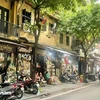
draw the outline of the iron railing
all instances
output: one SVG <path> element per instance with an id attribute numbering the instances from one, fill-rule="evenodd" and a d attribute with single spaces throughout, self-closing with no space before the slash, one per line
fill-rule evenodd
<path id="1" fill-rule="evenodd" d="M 10 23 L 1 19 L 0 20 L 0 33 L 6 36 L 13 36 L 18 37 L 19 35 L 19 26 L 12 23 Z"/>

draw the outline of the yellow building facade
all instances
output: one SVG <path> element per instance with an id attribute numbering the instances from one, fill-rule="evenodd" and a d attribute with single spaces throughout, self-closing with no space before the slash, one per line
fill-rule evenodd
<path id="1" fill-rule="evenodd" d="M 20 42 L 20 39 L 24 39 L 24 40 L 26 44 L 29 43 L 34 44 L 34 34 L 30 34 L 30 31 L 27 27 L 26 29 L 25 22 L 26 20 L 32 24 L 34 24 L 34 10 L 31 5 L 23 0 L 3 0 L 1 1 L 0 2 L 0 20 L 1 24 L 0 29 L 0 37 L 8 39 L 17 42 L 15 41 Z M 43 47 L 40 47 L 39 54 L 42 50 L 43 55 L 44 53 L 46 57 L 48 53 L 49 50 L 51 53 L 52 49 L 54 53 L 55 52 L 57 51 L 56 56 L 61 55 L 59 54 L 64 53 L 66 54 L 66 58 L 63 59 L 68 59 L 68 57 L 71 53 L 67 51 L 71 51 L 72 39 L 72 37 L 67 34 L 59 33 L 55 33 L 57 32 L 53 30 L 55 24 L 55 28 L 57 26 L 56 23 L 56 22 L 58 19 L 51 15 L 44 15 L 45 20 L 46 18 L 46 22 L 42 27 L 41 32 L 38 43 L 38 44 Z M 28 50 L 22 48 L 20 51 L 20 52 L 24 53 L 25 58 L 27 55 L 29 60 L 30 58 L 30 54 L 32 45 L 31 44 Z M 51 70 L 50 74 L 52 71 L 55 72 L 55 68 L 53 66 L 52 68 L 48 67 L 49 71 Z M 59 77 L 59 68 L 57 68 L 56 72 L 58 75 Z M 30 64 L 25 62 L 24 65 L 30 66 Z M 47 64 L 49 66 L 51 62 L 50 62 L 48 59 Z M 24 56 L 21 53 L 19 56 L 19 59 L 21 55 Z M 29 68 L 26 68 L 26 70 L 29 70 Z M 15 44 L 18 46 L 19 46 L 19 44 Z M 21 44 L 20 44 L 21 46 L 23 45 Z M 48 50 L 48 51 L 45 50 L 49 49 Z M 47 58 L 49 59 L 49 57 Z M 53 57 L 52 59 L 54 59 Z M 29 61 L 28 59 L 27 61 Z M 21 66 L 23 66 L 22 64 Z M 13 57 L 13 54 L 12 55 Z M 63 61 L 64 63 L 64 60 Z"/>
<path id="2" fill-rule="evenodd" d="M 6 0 L 2 0 L 4 1 L 0 1 L 1 3 L 0 2 L 0 7 L 1 7 L 8 11 L 7 13 L 8 13 L 5 17 L 6 17 L 8 18 L 4 19 L 4 14 L 2 20 L 7 21 L 10 23 L 12 23 L 18 25 L 19 25 L 20 29 L 20 31 L 18 31 L 19 37 L 24 37 L 28 39 L 29 41 L 34 42 L 34 36 L 28 32 L 29 31 L 24 29 L 25 25 L 26 24 L 22 21 L 23 19 L 23 10 L 27 11 L 26 12 L 31 14 L 30 21 L 31 19 L 31 24 L 35 23 L 34 22 L 34 9 L 32 9 L 32 8 L 28 3 L 24 2 L 23 2 L 20 0 L 7 0 L 7 3 Z M 63 35 L 63 43 L 59 43 L 60 35 L 58 33 L 54 34 L 52 32 L 50 29 L 49 23 L 50 24 L 52 24 L 52 26 L 55 22 L 55 18 L 47 16 L 46 17 L 47 21 L 46 22 L 46 29 L 45 31 L 41 31 L 40 37 L 39 39 L 39 43 L 41 44 L 57 47 L 64 48 L 70 50 L 71 50 L 71 37 L 69 36 L 70 39 L 69 40 L 70 44 L 69 42 L 69 45 L 66 45 L 66 35 Z"/>

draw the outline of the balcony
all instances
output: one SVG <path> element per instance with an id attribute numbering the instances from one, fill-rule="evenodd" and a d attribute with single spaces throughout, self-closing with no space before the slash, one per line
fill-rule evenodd
<path id="1" fill-rule="evenodd" d="M 72 50 L 77 52 L 78 54 L 81 48 L 80 43 L 80 41 L 79 40 L 72 40 Z"/>
<path id="2" fill-rule="evenodd" d="M 12 36 L 18 38 L 19 34 L 19 26 L 8 22 L 1 19 L 0 20 L 0 37 L 8 38 Z"/>

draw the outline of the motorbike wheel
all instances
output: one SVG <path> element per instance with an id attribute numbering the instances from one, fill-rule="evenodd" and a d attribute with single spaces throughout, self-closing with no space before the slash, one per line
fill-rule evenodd
<path id="1" fill-rule="evenodd" d="M 67 83 L 68 81 L 68 80 L 62 77 L 61 76 L 61 80 L 60 78 L 61 82 Z"/>
<path id="2" fill-rule="evenodd" d="M 32 84 L 31 87 L 33 89 L 32 93 L 35 94 L 39 93 L 38 92 L 38 87 L 37 86 Z"/>
<path id="3" fill-rule="evenodd" d="M 6 97 L 1 100 L 15 100 L 17 99 L 12 99 L 8 97 Z"/>
<path id="4" fill-rule="evenodd" d="M 16 91 L 16 95 L 17 99 L 21 99 L 23 96 L 23 92 L 19 87 Z"/>
<path id="5" fill-rule="evenodd" d="M 0 98 L 0 100 L 10 100 L 6 97 L 4 98 Z"/>
<path id="6" fill-rule="evenodd" d="M 75 84 L 78 82 L 74 79 L 71 79 L 71 81 L 74 85 Z"/>

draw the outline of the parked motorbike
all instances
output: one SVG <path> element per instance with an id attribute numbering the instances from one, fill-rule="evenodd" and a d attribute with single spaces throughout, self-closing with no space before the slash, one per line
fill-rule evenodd
<path id="1" fill-rule="evenodd" d="M 11 98 L 14 99 L 14 97 L 12 97 L 12 90 L 11 92 L 8 88 L 7 90 L 8 86 L 7 88 L 0 89 L 0 100 L 10 100 Z M 10 88 L 10 87 L 9 86 L 9 88 Z"/>
<path id="2" fill-rule="evenodd" d="M 0 86 L 1 86 L 0 93 L 0 100 L 10 100 L 21 99 L 23 95 L 23 91 L 21 89 L 21 84 L 20 86 L 15 83 L 14 84 L 6 83 L 1 83 Z"/>
<path id="3" fill-rule="evenodd" d="M 38 92 L 38 90 L 39 84 L 31 79 L 29 76 L 30 75 L 19 74 L 18 72 L 18 83 L 22 83 L 24 86 L 24 90 L 30 92 L 34 94 L 37 94 Z"/>
<path id="4" fill-rule="evenodd" d="M 8 98 L 10 98 L 21 99 L 23 96 L 24 89 L 23 84 L 15 83 L 6 82 L 8 79 L 8 75 L 7 72 L 3 78 L 5 83 L 0 83 L 1 89 L 8 89 L 8 90 L 4 92 L 10 91 L 11 92 L 11 96 Z M 3 72 L 1 75 L 0 73 L 1 76 L 5 74 Z M 9 87 L 10 87 L 10 88 L 9 89 Z M 10 100 L 11 99 L 9 99 L 9 100 Z"/>
<path id="5" fill-rule="evenodd" d="M 67 73 L 63 73 L 65 74 L 62 74 L 60 78 L 61 82 L 73 82 L 71 83 L 76 84 L 77 83 L 77 79 L 75 75 L 71 75 L 70 77 Z"/>

